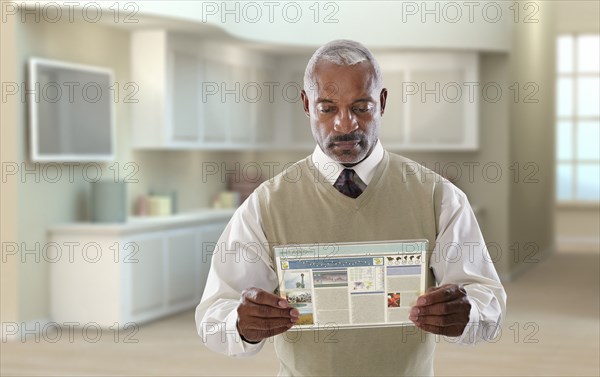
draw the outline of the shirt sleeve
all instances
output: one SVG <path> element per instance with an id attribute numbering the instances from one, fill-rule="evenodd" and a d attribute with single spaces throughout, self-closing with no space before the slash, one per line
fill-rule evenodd
<path id="1" fill-rule="evenodd" d="M 446 337 L 449 341 L 459 344 L 466 345 L 475 344 L 479 342 L 491 340 L 496 336 L 506 311 L 506 293 L 501 283 L 494 266 L 473 211 L 465 194 L 448 180 L 443 179 L 438 232 L 435 248 L 430 259 L 430 265 L 439 285 L 448 284 L 458 284 L 463 286 L 466 291 L 471 307 L 469 322 L 461 336 L 457 337 Z"/>
<path id="2" fill-rule="evenodd" d="M 264 344 L 265 340 L 255 344 L 243 341 L 237 330 L 237 309 L 243 289 L 254 287 L 273 293 L 278 283 L 276 273 L 273 269 L 267 240 L 261 225 L 258 196 L 253 192 L 235 212 L 218 241 L 212 256 L 211 265 L 202 299 L 196 309 L 195 316 L 197 331 L 205 345 L 214 351 L 230 356 L 250 356 L 256 354 Z"/>

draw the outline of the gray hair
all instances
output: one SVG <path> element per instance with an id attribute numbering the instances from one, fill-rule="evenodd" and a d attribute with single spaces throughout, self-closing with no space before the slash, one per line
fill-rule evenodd
<path id="1" fill-rule="evenodd" d="M 306 92 L 311 87 L 312 79 L 316 66 L 319 61 L 328 61 L 338 65 L 354 65 L 366 61 L 370 63 L 373 68 L 375 76 L 375 84 L 378 89 L 383 87 L 383 80 L 379 64 L 370 51 L 365 46 L 358 42 L 345 39 L 340 39 L 329 42 L 317 49 L 308 62 L 304 75 L 304 88 Z"/>

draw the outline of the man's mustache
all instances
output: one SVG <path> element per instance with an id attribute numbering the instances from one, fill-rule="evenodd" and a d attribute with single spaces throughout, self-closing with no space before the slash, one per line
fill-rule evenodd
<path id="1" fill-rule="evenodd" d="M 365 136 L 361 134 L 346 134 L 344 135 L 334 136 L 329 139 L 329 144 L 331 144 L 337 142 L 350 142 L 354 141 L 361 142 L 365 140 Z"/>

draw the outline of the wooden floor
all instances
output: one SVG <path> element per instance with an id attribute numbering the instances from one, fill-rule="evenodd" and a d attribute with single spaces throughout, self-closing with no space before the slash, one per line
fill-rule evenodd
<path id="1" fill-rule="evenodd" d="M 597 253 L 556 253 L 545 261 L 538 263 L 514 282 L 506 285 L 509 300 L 507 317 L 500 339 L 495 343 L 472 347 L 462 347 L 441 341 L 436 352 L 436 375 L 471 376 L 521 376 L 528 375 L 551 376 L 600 376 L 599 360 L 600 348 L 599 314 L 600 261 Z M 97 343 L 85 342 L 79 332 L 71 343 L 65 333 L 56 344 L 43 337 L 37 344 L 31 335 L 26 342 L 1 343 L 1 375 L 37 376 L 134 375 L 154 376 L 275 375 L 278 369 L 272 344 L 267 344 L 260 354 L 252 358 L 232 359 L 213 353 L 204 347 L 196 333 L 193 312 L 187 312 L 182 314 L 142 326 L 134 337 L 139 343 L 125 343 L 122 338 L 115 342 L 114 334 L 105 332 Z"/>

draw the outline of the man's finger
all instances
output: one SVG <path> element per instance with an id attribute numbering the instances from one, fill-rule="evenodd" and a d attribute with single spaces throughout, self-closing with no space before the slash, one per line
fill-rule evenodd
<path id="1" fill-rule="evenodd" d="M 263 290 L 258 288 L 251 288 L 242 292 L 242 299 L 245 299 L 257 304 L 266 305 L 278 308 L 289 308 L 289 304 L 285 299 Z"/>
<path id="2" fill-rule="evenodd" d="M 468 316 L 463 313 L 455 313 L 450 315 L 440 316 L 438 315 L 420 316 L 415 320 L 416 323 L 426 325 L 436 326 L 441 327 L 456 326 L 460 326 L 464 327 L 469 320 Z"/>
<path id="3" fill-rule="evenodd" d="M 438 315 L 438 316 L 464 312 L 469 313 L 471 308 L 471 304 L 466 297 L 446 302 L 438 303 L 433 304 L 424 306 L 414 306 L 411 308 L 410 315 L 413 316 Z"/>
<path id="4" fill-rule="evenodd" d="M 438 289 L 434 290 L 419 297 L 416 304 L 418 306 L 432 305 L 432 304 L 450 301 L 454 300 L 461 297 L 465 296 L 464 288 L 457 286 L 459 285 L 447 285 L 438 287 Z"/>
<path id="5" fill-rule="evenodd" d="M 283 327 L 289 327 L 293 326 L 295 322 L 292 322 L 290 318 L 281 318 L 265 319 L 253 317 L 249 317 L 244 325 L 244 331 L 260 330 L 267 331 Z"/>
<path id="6" fill-rule="evenodd" d="M 297 309 L 288 309 L 276 308 L 271 306 L 253 303 L 248 301 L 243 304 L 244 314 L 249 316 L 263 318 L 286 318 L 288 319 L 293 316 L 298 318 L 299 314 Z"/>

